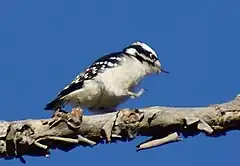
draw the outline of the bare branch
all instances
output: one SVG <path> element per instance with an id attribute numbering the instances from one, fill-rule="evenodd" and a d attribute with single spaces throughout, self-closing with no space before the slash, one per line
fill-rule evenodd
<path id="1" fill-rule="evenodd" d="M 240 126 L 240 95 L 233 100 L 226 103 L 204 107 L 185 107 L 162 107 L 158 106 L 138 109 L 123 109 L 117 112 L 99 115 L 89 116 L 82 116 L 81 112 L 74 111 L 69 113 L 64 111 L 59 111 L 51 118 L 47 119 L 14 121 L 10 122 L 4 121 L 0 121 L 0 157 L 7 159 L 19 158 L 22 163 L 26 162 L 22 156 L 26 155 L 35 156 L 43 156 L 48 157 L 50 154 L 50 149 L 59 149 L 65 151 L 69 151 L 78 146 L 93 146 L 99 143 L 118 141 L 129 141 L 133 139 L 137 136 L 149 136 L 152 138 L 144 142 L 137 146 L 137 150 L 142 150 L 151 148 L 162 145 L 179 141 L 181 136 L 186 139 L 189 136 L 194 136 L 200 133 L 205 133 L 206 136 L 216 137 L 225 134 L 230 130 L 239 130 Z"/>

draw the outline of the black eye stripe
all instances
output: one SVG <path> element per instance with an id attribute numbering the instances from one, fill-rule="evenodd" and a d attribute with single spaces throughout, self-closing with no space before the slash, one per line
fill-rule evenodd
<path id="1" fill-rule="evenodd" d="M 130 45 L 130 46 L 125 49 L 125 50 L 131 48 L 132 48 L 136 49 L 138 53 L 140 53 L 150 56 L 152 53 L 144 49 L 142 49 L 144 48 L 139 45 Z"/>
<path id="2" fill-rule="evenodd" d="M 135 58 L 141 62 L 141 63 L 145 62 L 149 64 L 150 65 L 154 66 L 154 62 L 149 60 L 147 60 L 143 58 L 140 56 L 134 56 L 134 58 Z"/>

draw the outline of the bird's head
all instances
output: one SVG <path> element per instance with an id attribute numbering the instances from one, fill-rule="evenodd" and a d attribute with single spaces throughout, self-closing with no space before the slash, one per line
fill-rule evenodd
<path id="1" fill-rule="evenodd" d="M 125 52 L 128 54 L 133 56 L 137 59 L 142 63 L 144 63 L 150 67 L 151 71 L 152 72 L 159 73 L 163 72 L 164 73 L 170 73 L 162 68 L 160 60 L 159 60 L 156 52 L 149 46 L 145 43 L 138 41 L 136 41 L 124 49 L 124 53 Z"/>

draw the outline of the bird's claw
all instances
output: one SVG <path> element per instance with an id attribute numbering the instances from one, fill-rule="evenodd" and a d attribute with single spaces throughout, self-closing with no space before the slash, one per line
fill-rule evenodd
<path id="1" fill-rule="evenodd" d="M 75 107 L 77 108 L 73 108 L 71 112 L 72 115 L 76 117 L 81 117 L 83 113 L 83 110 L 79 107 Z"/>
<path id="2" fill-rule="evenodd" d="M 131 98 L 137 98 L 141 96 L 145 90 L 142 88 L 136 93 L 134 93 L 129 91 L 128 94 L 129 94 Z"/>
<path id="3" fill-rule="evenodd" d="M 74 108 L 73 110 L 72 108 L 72 112 L 58 111 L 55 112 L 52 119 L 49 123 L 49 127 L 50 129 L 58 125 L 59 123 L 64 122 L 70 127 L 73 129 L 78 129 L 80 126 L 82 119 L 82 110 L 79 108 Z"/>

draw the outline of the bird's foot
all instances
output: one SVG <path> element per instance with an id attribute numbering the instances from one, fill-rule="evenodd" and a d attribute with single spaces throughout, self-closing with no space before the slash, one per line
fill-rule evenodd
<path id="1" fill-rule="evenodd" d="M 74 116 L 78 117 L 82 116 L 83 112 L 83 109 L 79 107 L 75 107 L 77 108 L 72 108 L 71 114 Z"/>
<path id="2" fill-rule="evenodd" d="M 59 107 L 55 109 L 53 113 L 52 118 L 59 114 L 59 113 L 63 112 L 64 113 L 68 113 L 65 111 L 60 107 Z"/>
<path id="3" fill-rule="evenodd" d="M 54 116 L 53 114 L 52 120 L 48 123 L 50 128 L 50 129 L 58 125 L 59 123 L 64 122 L 70 127 L 73 129 L 78 129 L 80 126 L 82 119 L 82 112 L 80 108 L 73 108 L 71 113 L 70 111 L 70 113 L 62 110 L 59 110 L 55 111 Z"/>
<path id="4" fill-rule="evenodd" d="M 142 88 L 136 93 L 129 91 L 126 93 L 132 98 L 137 98 L 141 96 L 145 90 L 145 89 Z"/>

